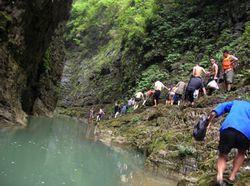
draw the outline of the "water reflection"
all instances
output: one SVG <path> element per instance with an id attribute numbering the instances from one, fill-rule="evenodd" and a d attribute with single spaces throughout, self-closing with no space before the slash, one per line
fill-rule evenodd
<path id="1" fill-rule="evenodd" d="M 0 133 L 0 185 L 7 186 L 57 186 L 61 185 L 78 186 L 108 186 L 131 185 L 148 185 L 141 180 L 145 180 L 143 170 L 143 165 L 144 159 L 140 154 L 130 153 L 120 150 L 114 150 L 102 144 L 88 139 L 95 139 L 93 125 L 87 125 L 68 118 L 56 118 L 52 119 L 44 118 L 30 118 L 28 128 L 20 130 L 2 130 Z M 165 185 L 171 185 L 170 182 Z"/>

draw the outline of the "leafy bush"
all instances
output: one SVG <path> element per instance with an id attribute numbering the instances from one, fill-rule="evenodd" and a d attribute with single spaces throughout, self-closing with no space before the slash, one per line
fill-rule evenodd
<path id="1" fill-rule="evenodd" d="M 136 124 L 140 122 L 141 122 L 141 118 L 137 116 L 133 117 L 131 121 L 132 121 L 132 123 Z"/>
<path id="2" fill-rule="evenodd" d="M 180 144 L 181 145 L 177 145 L 178 152 L 180 157 L 185 157 L 191 155 L 193 155 L 195 151 L 195 148 L 191 146 L 188 146 Z"/>
<path id="3" fill-rule="evenodd" d="M 157 65 L 153 65 L 149 67 L 142 73 L 140 80 L 137 82 L 136 91 L 145 91 L 145 87 L 146 89 L 146 90 L 154 88 L 154 82 L 158 80 L 162 81 L 166 81 L 168 77 L 168 74 Z"/>

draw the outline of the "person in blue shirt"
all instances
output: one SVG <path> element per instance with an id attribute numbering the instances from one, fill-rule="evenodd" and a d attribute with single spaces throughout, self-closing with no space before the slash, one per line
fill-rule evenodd
<path id="1" fill-rule="evenodd" d="M 249 149 L 250 143 L 250 102 L 242 100 L 233 100 L 235 101 L 226 102 L 219 105 L 212 111 L 208 119 L 208 129 L 210 126 L 212 121 L 215 117 L 219 117 L 226 113 L 228 113 L 224 121 L 221 126 L 220 131 L 220 139 L 218 148 L 219 150 L 219 156 L 217 162 L 217 181 L 218 185 L 223 185 L 223 174 L 226 168 L 226 163 L 228 154 L 232 148 L 237 148 L 238 151 L 234 159 L 232 171 L 229 178 L 229 182 L 234 182 L 235 180 L 236 174 L 240 168 L 244 161 L 245 155 L 246 150 Z"/>

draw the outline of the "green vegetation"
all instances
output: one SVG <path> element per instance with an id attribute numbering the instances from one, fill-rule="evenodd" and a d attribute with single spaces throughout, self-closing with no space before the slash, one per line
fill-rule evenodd
<path id="1" fill-rule="evenodd" d="M 222 57 L 222 51 L 227 48 L 240 59 L 240 65 L 237 74 L 236 81 L 239 86 L 249 83 L 250 79 L 249 75 L 250 63 L 249 59 L 250 23 L 246 21 L 249 20 L 250 14 L 245 1 L 221 1 L 217 2 L 207 0 L 203 1 L 197 0 L 186 1 L 170 0 L 75 0 L 72 11 L 72 15 L 67 27 L 67 32 L 65 36 L 68 53 L 68 58 L 72 61 L 74 72 L 71 80 L 73 85 L 72 90 L 72 96 L 85 92 L 84 88 L 78 87 L 86 87 L 86 82 L 81 84 L 81 79 L 95 81 L 87 88 L 98 92 L 95 96 L 100 100 L 110 100 L 124 98 L 145 87 L 151 88 L 153 82 L 157 79 L 161 80 L 168 85 L 180 80 L 188 80 L 190 76 L 191 70 L 194 64 L 200 62 L 207 70 L 209 67 L 209 59 L 212 55 L 221 65 Z M 79 63 L 80 63 L 87 68 L 79 68 Z M 106 74 L 107 68 L 110 73 Z"/>
<path id="2" fill-rule="evenodd" d="M 167 79 L 168 77 L 168 75 L 166 71 L 159 68 L 159 66 L 155 65 L 151 65 L 151 66 L 147 68 L 144 72 L 143 71 L 141 77 L 138 82 L 137 80 L 137 86 L 136 84 L 137 89 L 136 91 L 145 91 L 145 89 L 146 87 L 146 90 L 151 89 L 153 89 L 154 83 L 156 80 L 160 80 Z M 132 91 L 134 91 L 136 90 L 132 89 Z"/>
<path id="3" fill-rule="evenodd" d="M 132 121 L 133 124 L 136 124 L 141 122 L 141 118 L 137 116 L 136 116 L 134 117 L 133 117 L 131 121 Z"/>
<path id="4" fill-rule="evenodd" d="M 190 77 L 192 68 L 198 62 L 207 69 L 210 67 L 209 58 L 214 57 L 221 67 L 222 51 L 227 49 L 241 60 L 236 75 L 236 88 L 250 84 L 250 21 L 250 12 L 246 1 L 239 1 L 233 0 L 229 1 L 193 0 L 186 1 L 176 0 L 75 0 L 72 11 L 72 15 L 65 35 L 68 54 L 72 71 L 71 81 L 73 85 L 71 95 L 76 97 L 78 102 L 83 97 L 82 104 L 96 96 L 98 103 L 110 103 L 115 100 L 122 100 L 131 96 L 134 92 L 152 88 L 154 81 L 160 80 L 169 85 L 181 80 L 187 81 Z M 210 133 L 208 143 L 204 144 L 198 144 L 193 141 L 191 134 L 194 117 L 192 113 L 196 113 L 196 117 L 201 114 L 201 110 L 208 113 L 214 105 L 242 94 L 242 98 L 250 100 L 247 91 L 241 92 L 237 91 L 222 95 L 219 90 L 214 97 L 201 99 L 197 104 L 198 109 L 190 108 L 171 108 L 161 107 L 160 114 L 154 113 L 155 117 L 151 117 L 146 111 L 140 114 L 136 112 L 114 120 L 106 121 L 100 126 L 115 129 L 115 135 L 125 137 L 137 148 L 148 153 L 148 159 L 158 157 L 160 153 L 166 159 L 178 160 L 176 164 L 176 170 L 181 167 L 180 163 L 191 157 L 196 158 L 199 174 L 204 176 L 200 181 L 200 185 L 208 181 L 211 175 L 205 176 L 213 173 L 216 159 L 216 144 L 218 140 L 215 136 L 217 129 Z M 150 120 L 145 119 L 145 114 L 150 116 Z M 86 91 L 87 96 L 83 95 Z"/>
<path id="5" fill-rule="evenodd" d="M 195 150 L 192 146 L 188 146 L 180 144 L 178 145 L 177 146 L 180 158 L 181 157 L 189 156 L 194 154 Z"/>
<path id="6" fill-rule="evenodd" d="M 43 62 L 43 67 L 46 71 L 50 70 L 51 66 L 50 68 L 52 62 L 51 59 L 51 53 L 50 48 L 48 48 L 45 53 L 44 55 Z"/>

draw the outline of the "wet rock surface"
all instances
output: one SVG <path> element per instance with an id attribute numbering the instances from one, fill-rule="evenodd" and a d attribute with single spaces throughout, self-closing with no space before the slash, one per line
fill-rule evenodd
<path id="1" fill-rule="evenodd" d="M 68 18 L 71 5 L 71 1 L 56 1 L 47 0 L 33 1 L 21 0 L 19 1 L 0 1 L 0 44 L 0 75 L 1 81 L 0 92 L 0 125 L 5 125 L 20 124 L 25 125 L 25 120 L 26 114 L 39 114 L 48 115 L 53 111 L 56 105 L 58 94 L 60 77 L 61 77 L 64 59 L 64 45 L 62 41 L 62 36 L 64 28 L 64 21 Z"/>
<path id="2" fill-rule="evenodd" d="M 197 103 L 197 107 L 179 106 L 170 106 L 160 105 L 156 108 L 151 107 L 114 119 L 102 121 L 99 125 L 100 131 L 100 138 L 105 142 L 122 145 L 138 150 L 147 155 L 147 159 L 145 165 L 147 169 L 164 176 L 169 176 L 181 180 L 179 185 L 213 185 L 216 171 L 217 148 L 219 139 L 219 127 L 224 118 L 216 119 L 216 120 L 208 131 L 205 141 L 201 142 L 196 142 L 192 136 L 193 127 L 196 123 L 202 114 L 209 114 L 213 107 L 222 102 L 235 99 L 240 96 L 245 99 L 249 99 L 249 85 L 239 90 L 226 94 L 218 94 L 211 97 L 205 97 L 200 99 Z M 242 170 L 236 185 L 248 185 L 249 174 Z M 228 170 L 231 170 L 232 159 L 235 152 L 233 150 L 230 155 L 230 161 L 228 165 Z M 247 160 L 246 165 L 250 162 Z"/>

